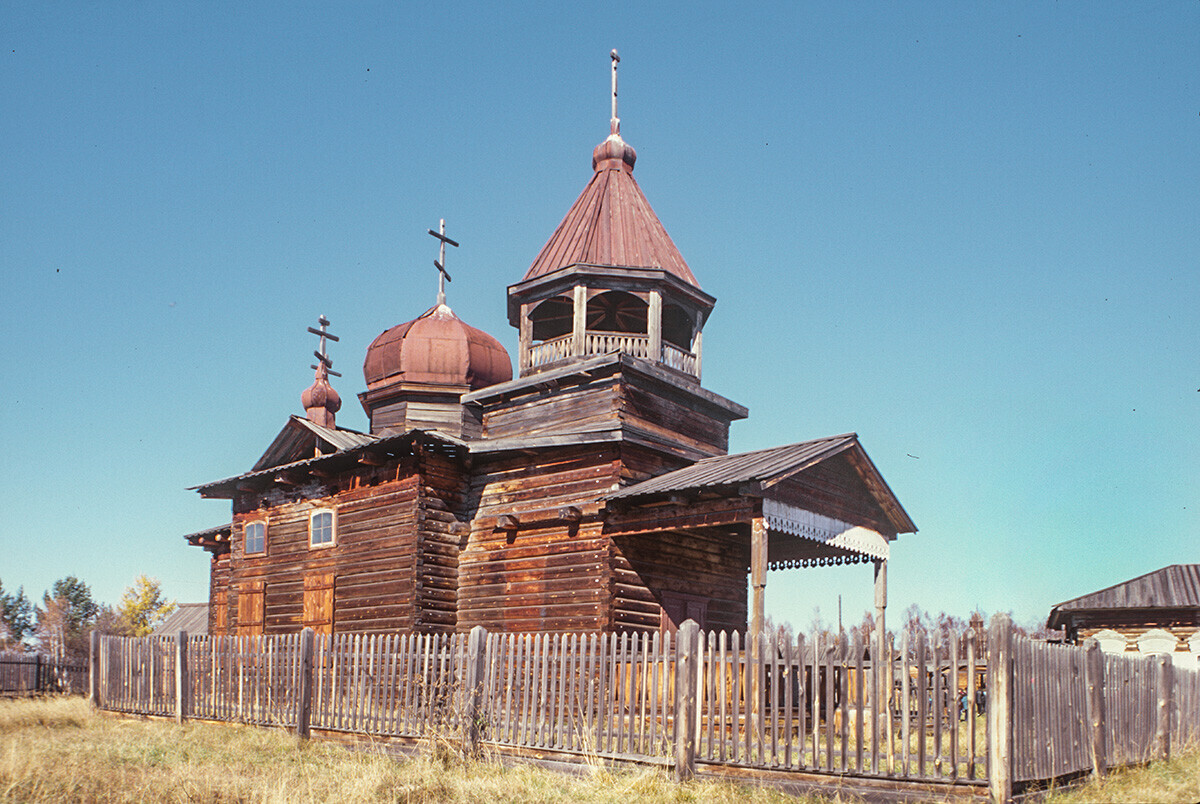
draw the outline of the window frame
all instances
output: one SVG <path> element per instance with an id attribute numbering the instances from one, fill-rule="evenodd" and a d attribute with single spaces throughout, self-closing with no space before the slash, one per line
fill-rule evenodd
<path id="1" fill-rule="evenodd" d="M 243 550 L 243 555 L 256 556 L 265 555 L 267 552 L 267 523 L 265 519 L 247 520 L 243 525 L 242 532 L 243 540 L 242 544 Z M 261 544 L 257 550 L 250 550 L 249 530 L 256 525 L 262 527 Z"/>
<path id="2" fill-rule="evenodd" d="M 335 508 L 318 508 L 310 512 L 309 519 L 309 545 L 310 549 L 318 549 L 332 547 L 337 544 L 337 520 Z M 316 518 L 325 514 L 330 515 L 329 526 L 329 538 L 320 542 L 314 542 L 314 523 Z"/>

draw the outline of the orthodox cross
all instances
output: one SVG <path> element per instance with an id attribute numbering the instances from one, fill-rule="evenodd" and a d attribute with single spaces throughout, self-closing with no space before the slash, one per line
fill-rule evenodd
<path id="1" fill-rule="evenodd" d="M 445 305 L 445 282 L 452 281 L 445 267 L 445 256 L 447 244 L 458 248 L 459 243 L 445 235 L 445 219 L 439 219 L 439 232 L 429 229 L 428 233 L 440 240 L 439 253 L 439 259 L 433 262 L 439 272 L 438 305 Z"/>
<path id="2" fill-rule="evenodd" d="M 321 329 L 307 327 L 308 332 L 319 336 L 320 340 L 319 350 L 314 350 L 313 354 L 317 358 L 318 364 L 309 366 L 318 372 L 319 377 L 322 372 L 338 377 L 343 376 L 332 369 L 333 362 L 326 356 L 326 339 L 336 342 L 340 339 L 326 330 L 330 322 L 322 313 L 318 320 Z"/>
<path id="3" fill-rule="evenodd" d="M 611 85 L 612 89 L 611 106 L 611 114 L 610 129 L 612 134 L 619 135 L 620 131 L 620 121 L 618 115 L 617 71 L 620 58 L 616 49 L 613 49 L 610 54 L 611 60 Z"/>

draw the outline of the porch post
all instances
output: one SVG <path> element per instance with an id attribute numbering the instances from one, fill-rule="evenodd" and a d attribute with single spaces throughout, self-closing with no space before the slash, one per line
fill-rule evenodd
<path id="1" fill-rule="evenodd" d="M 749 676 L 749 699 L 747 703 L 747 712 L 750 716 L 750 730 L 752 734 L 760 734 L 762 707 L 759 671 L 765 623 L 765 593 L 768 547 L 767 525 L 764 518 L 760 513 L 751 520 L 751 565 L 750 569 L 751 601 L 750 633 L 747 641 L 748 657 L 747 672 Z"/>
<path id="2" fill-rule="evenodd" d="M 648 359 L 653 363 L 662 363 L 662 299 L 660 290 L 651 290 L 649 294 L 648 313 Z"/>
<path id="3" fill-rule="evenodd" d="M 873 702 L 874 711 L 877 719 L 874 721 L 876 730 L 881 727 L 883 719 L 890 716 L 889 700 L 891 695 L 890 682 L 890 657 L 885 656 L 887 651 L 885 618 L 887 602 L 887 559 L 874 559 L 874 568 L 875 645 L 872 649 L 872 664 L 875 669 L 876 687 L 881 700 Z"/>
<path id="4" fill-rule="evenodd" d="M 584 355 L 586 351 L 585 346 L 585 341 L 587 314 L 587 288 L 582 285 L 575 285 L 573 293 L 573 323 L 572 354 L 576 356 Z"/>
<path id="5" fill-rule="evenodd" d="M 531 366 L 532 328 L 532 322 L 530 318 L 531 304 L 525 303 L 520 305 L 519 338 L 519 349 L 518 362 L 519 372 L 523 374 Z"/>

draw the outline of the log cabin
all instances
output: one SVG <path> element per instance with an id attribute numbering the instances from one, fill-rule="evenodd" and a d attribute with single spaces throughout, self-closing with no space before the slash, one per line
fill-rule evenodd
<path id="1" fill-rule="evenodd" d="M 1200 667 L 1200 564 L 1174 564 L 1055 605 L 1049 613 L 1047 628 L 1064 631 L 1067 641 L 1077 644 L 1094 637 L 1106 652 L 1169 655 L 1176 664 L 1188 667 Z"/>
<path id="2" fill-rule="evenodd" d="M 367 348 L 363 366 L 364 389 L 358 396 L 370 423 L 365 434 L 336 425 L 341 399 L 330 383 L 327 319 L 310 331 L 322 338 L 313 385 L 301 394 L 305 415 L 292 415 L 250 471 L 195 487 L 202 496 L 232 501 L 232 522 L 186 538 L 210 553 L 210 634 L 271 634 L 311 627 L 319 632 L 464 631 L 478 625 L 501 631 L 670 631 L 690 617 L 706 629 L 762 630 L 767 569 L 865 562 L 874 564 L 877 621 L 882 629 L 889 544 L 915 527 L 853 433 L 740 454 L 728 454 L 730 424 L 749 415 L 746 408 L 702 386 L 702 333 L 716 300 L 704 291 L 634 179 L 635 150 L 622 139 L 616 109 L 616 56 L 613 52 L 613 108 L 609 136 L 593 149 L 591 178 L 520 280 L 507 288 L 507 318 L 518 334 L 515 378 L 509 354 L 496 338 L 463 322 L 445 302 L 445 247 L 458 245 L 440 230 L 439 290 L 436 304 L 412 320 L 386 329 Z"/>

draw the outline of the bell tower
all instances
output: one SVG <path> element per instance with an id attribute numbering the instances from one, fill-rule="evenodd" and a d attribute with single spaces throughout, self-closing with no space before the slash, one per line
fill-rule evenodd
<path id="1" fill-rule="evenodd" d="M 508 315 L 510 324 L 519 329 L 519 374 L 523 377 L 601 355 L 617 353 L 643 359 L 697 383 L 701 374 L 702 329 L 716 301 L 702 289 L 632 176 L 637 152 L 621 138 L 617 107 L 617 51 L 612 51 L 612 111 L 609 136 L 592 151 L 593 176 L 535 259 L 522 281 L 508 288 Z"/>

